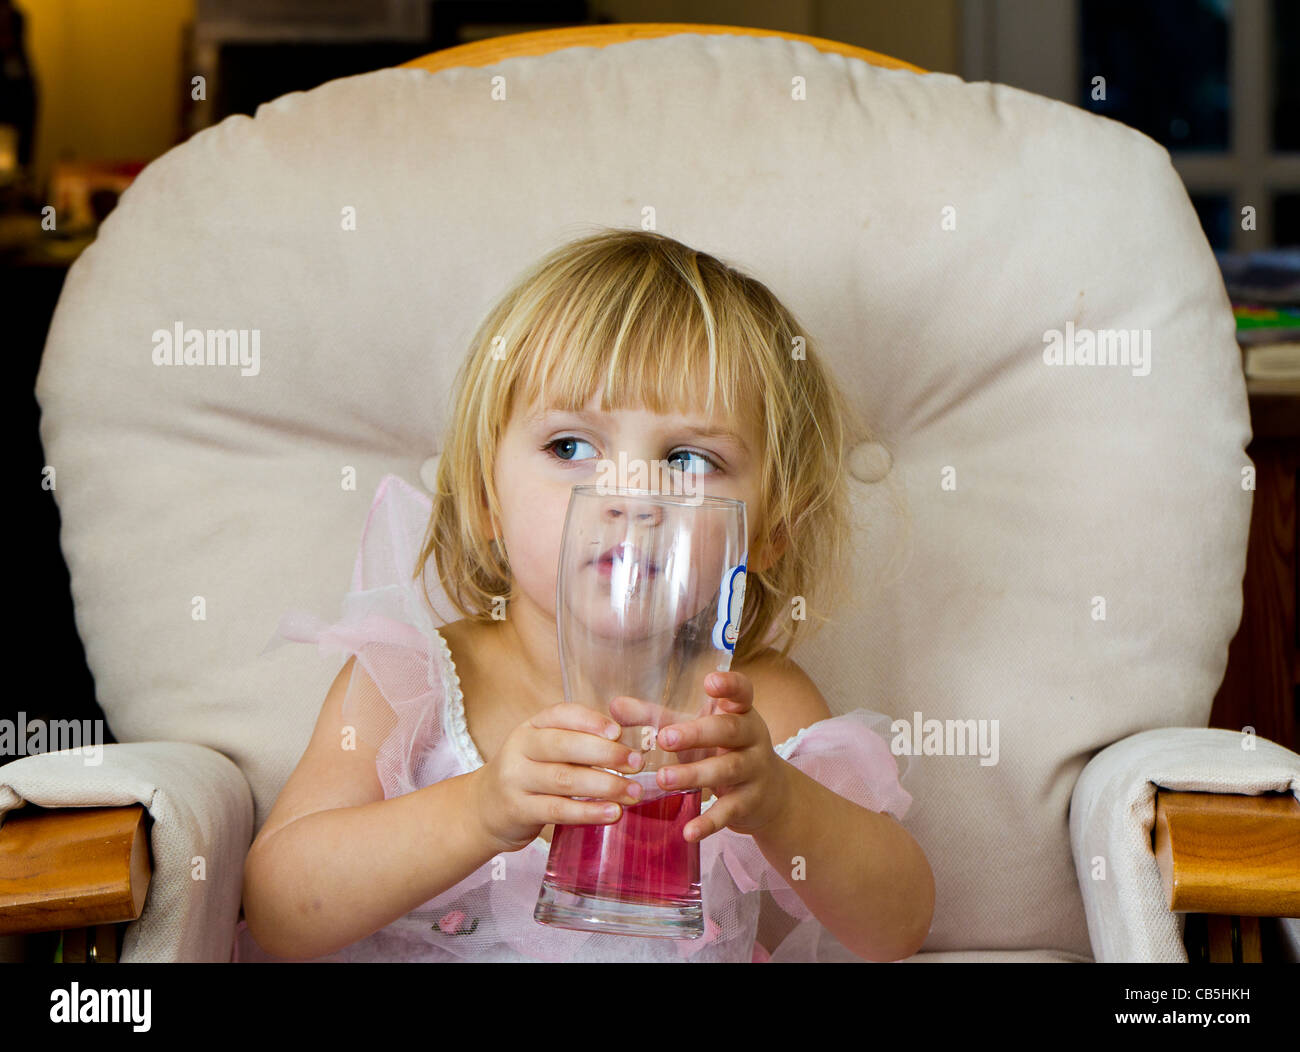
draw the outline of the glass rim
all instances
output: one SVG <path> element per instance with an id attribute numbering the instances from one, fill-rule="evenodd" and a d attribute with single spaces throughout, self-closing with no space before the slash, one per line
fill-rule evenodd
<path id="1" fill-rule="evenodd" d="M 571 496 L 608 496 L 639 500 L 676 506 L 698 506 L 698 504 L 708 504 L 719 507 L 745 508 L 745 502 L 739 499 L 701 494 L 693 498 L 684 494 L 667 494 L 662 492 L 627 488 L 613 488 L 592 484 L 581 484 L 571 487 Z"/>

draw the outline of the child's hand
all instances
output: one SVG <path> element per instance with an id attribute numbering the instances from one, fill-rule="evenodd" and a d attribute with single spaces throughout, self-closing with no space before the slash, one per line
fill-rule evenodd
<path id="1" fill-rule="evenodd" d="M 580 825 L 612 824 L 622 816 L 621 807 L 616 806 L 614 815 L 603 814 L 611 800 L 627 806 L 636 803 L 642 787 L 609 771 L 635 772 L 641 768 L 641 755 L 605 735 L 609 728 L 623 729 L 595 710 L 582 705 L 561 703 L 544 710 L 514 728 L 494 757 L 471 775 L 473 812 L 488 834 L 505 851 L 518 851 L 533 841 L 547 824 Z M 573 800 L 571 796 L 589 797 L 593 800 Z"/>
<path id="2" fill-rule="evenodd" d="M 684 831 L 686 840 L 701 840 L 725 827 L 750 835 L 761 829 L 777 815 L 785 799 L 785 762 L 775 753 L 766 724 L 752 706 L 753 686 L 749 678 L 738 671 L 713 672 L 703 680 L 708 695 L 716 699 L 714 714 L 662 727 L 657 736 L 658 747 L 679 753 L 684 750 L 717 747 L 713 756 L 696 762 L 673 764 L 662 768 L 657 775 L 658 785 L 665 789 L 712 787 L 718 798 L 704 814 L 688 823 Z"/>

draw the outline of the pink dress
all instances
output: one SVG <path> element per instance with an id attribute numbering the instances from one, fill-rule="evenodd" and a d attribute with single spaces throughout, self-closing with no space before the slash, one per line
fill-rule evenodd
<path id="1" fill-rule="evenodd" d="M 542 925 L 532 918 L 550 847 L 540 836 L 522 850 L 500 854 L 458 883 L 390 925 L 318 961 L 552 961 L 684 961 L 716 962 L 856 960 L 811 914 L 783 875 L 772 868 L 749 836 L 725 828 L 701 841 L 701 882 L 706 921 L 705 936 L 691 941 L 578 932 Z M 342 712 L 361 738 L 377 746 L 377 773 L 386 800 L 476 769 L 484 762 L 468 732 L 460 684 L 449 648 L 437 626 L 461 619 L 439 588 L 428 604 L 418 581 L 407 580 L 418 556 L 431 509 L 430 497 L 391 474 L 380 482 L 365 528 L 341 618 L 333 624 L 297 611 L 285 615 L 268 650 L 288 640 L 315 643 L 323 656 L 355 656 L 383 695 L 366 697 L 349 690 Z M 887 742 L 890 718 L 863 708 L 810 725 L 774 748 L 781 757 L 834 792 L 866 808 L 903 818 L 912 801 Z M 763 948 L 756 939 L 761 899 L 768 894 L 797 922 L 777 947 Z M 240 962 L 281 960 L 263 952 L 240 920 L 231 959 Z"/>

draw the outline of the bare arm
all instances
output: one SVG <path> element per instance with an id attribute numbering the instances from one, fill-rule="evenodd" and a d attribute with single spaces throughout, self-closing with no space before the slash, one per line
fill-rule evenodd
<path id="1" fill-rule="evenodd" d="M 375 768 L 375 750 L 359 743 L 355 750 L 343 750 L 341 710 L 353 665 L 350 659 L 331 686 L 309 745 L 248 854 L 244 867 L 243 900 L 248 928 L 260 946 L 276 957 L 307 960 L 332 953 L 378 930 L 459 882 L 502 850 L 472 818 L 470 799 L 472 773 L 451 778 L 386 801 Z M 362 689 L 376 689 L 359 667 Z"/>
<path id="2" fill-rule="evenodd" d="M 925 941 L 931 923 L 935 899 L 934 877 L 926 856 L 909 832 L 892 816 L 864 808 L 830 790 L 785 759 L 780 761 L 786 791 L 778 795 L 786 804 L 780 817 L 752 838 L 767 861 L 786 881 L 813 915 L 853 953 L 872 961 L 891 961 L 914 955 Z M 799 666 L 768 648 L 745 670 L 754 683 L 754 699 L 774 741 L 781 741 L 831 715 L 824 698 Z M 779 930 L 774 913 L 767 921 L 769 938 L 783 938 L 795 922 L 789 917 Z M 796 880 L 794 859 L 804 860 Z M 770 951 L 778 943 L 763 942 Z"/>
<path id="3" fill-rule="evenodd" d="M 754 842 L 777 873 L 791 873 L 794 858 L 804 859 L 802 878 L 787 882 L 811 912 L 849 951 L 874 962 L 901 960 L 918 952 L 929 932 L 935 901 L 935 885 L 931 869 L 922 849 L 898 821 L 888 814 L 874 812 L 840 796 L 783 760 L 788 778 L 786 805 L 780 816 L 753 836 Z"/>

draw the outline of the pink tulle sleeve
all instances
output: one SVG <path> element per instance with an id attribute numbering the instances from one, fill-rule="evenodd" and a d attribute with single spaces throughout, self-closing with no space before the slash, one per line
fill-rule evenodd
<path id="1" fill-rule="evenodd" d="M 895 757 L 890 748 L 890 717 L 861 708 L 811 724 L 785 743 L 775 746 L 775 751 L 797 769 L 851 802 L 875 812 L 886 812 L 901 820 L 912 804 L 912 795 L 903 783 L 911 783 L 917 771 L 910 756 Z M 791 887 L 794 866 L 780 873 L 768 863 L 751 836 L 724 829 L 702 841 L 702 865 L 712 865 L 712 856 L 720 855 L 740 893 L 761 889 L 769 891 L 784 911 L 801 922 L 813 916 Z"/>
<path id="2" fill-rule="evenodd" d="M 449 620 L 436 606 L 441 594 L 426 601 L 422 585 L 413 577 L 432 503 L 428 497 L 395 475 L 382 478 L 370 508 L 354 563 L 351 585 L 338 620 L 331 622 L 299 609 L 285 613 L 267 651 L 289 641 L 315 643 L 321 656 L 356 657 L 342 708 L 343 724 L 353 730 L 358 741 L 377 749 L 376 768 L 387 800 L 457 773 L 450 750 L 436 748 L 443 738 L 441 702 L 448 688 L 445 668 L 433 649 L 433 628 Z M 442 619 L 435 622 L 429 604 Z"/>

